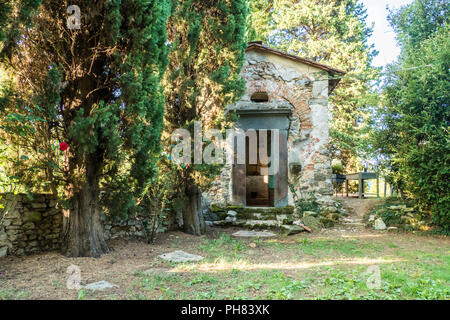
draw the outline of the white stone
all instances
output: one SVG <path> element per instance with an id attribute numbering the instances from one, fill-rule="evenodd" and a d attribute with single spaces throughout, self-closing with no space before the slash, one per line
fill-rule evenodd
<path id="1" fill-rule="evenodd" d="M 245 238 L 252 237 L 260 237 L 264 238 L 275 237 L 276 235 L 275 233 L 269 232 L 263 231 L 265 232 L 250 231 L 246 230 L 242 230 L 232 234 L 233 236 L 238 237 L 247 237 Z"/>
<path id="2" fill-rule="evenodd" d="M 375 215 L 370 215 L 369 220 L 370 222 L 375 220 Z"/>
<path id="3" fill-rule="evenodd" d="M 227 216 L 225 219 L 226 222 L 232 222 L 230 223 L 235 222 L 237 221 L 237 218 L 233 216 Z"/>
<path id="4" fill-rule="evenodd" d="M 227 216 L 234 217 L 236 217 L 238 213 L 235 211 L 231 210 L 227 212 Z"/>
<path id="5" fill-rule="evenodd" d="M 181 263 L 182 262 L 200 261 L 204 259 L 204 257 L 197 255 L 191 254 L 180 250 L 169 253 L 160 255 L 159 257 L 164 260 L 171 262 Z"/>
<path id="6" fill-rule="evenodd" d="M 103 280 L 98 282 L 87 284 L 84 288 L 89 290 L 96 291 L 101 291 L 114 288 L 119 288 L 119 286 L 108 282 Z"/>
<path id="7" fill-rule="evenodd" d="M 374 226 L 375 230 L 385 230 L 387 229 L 386 225 L 382 219 L 381 218 L 377 218 L 379 219 L 375 220 L 375 224 Z"/>

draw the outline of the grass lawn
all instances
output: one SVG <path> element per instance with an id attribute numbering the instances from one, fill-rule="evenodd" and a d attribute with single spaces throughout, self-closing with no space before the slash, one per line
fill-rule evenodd
<path id="1" fill-rule="evenodd" d="M 99 259 L 83 258 L 74 259 L 65 257 L 57 253 L 49 253 L 22 258 L 9 257 L 0 261 L 0 299 L 450 299 L 450 242 L 447 237 L 426 236 L 407 234 L 378 233 L 364 229 L 339 228 L 315 234 L 301 234 L 293 236 L 279 236 L 273 239 L 235 239 L 229 235 L 236 230 L 214 229 L 206 236 L 198 238 L 176 232 L 163 235 L 154 246 L 135 241 L 118 241 L 110 243 L 116 250 Z M 73 264 L 80 267 L 83 283 L 105 280 L 117 284 L 119 288 L 98 292 L 71 290 L 66 289 L 67 267 Z M 157 255 L 175 250 L 182 250 L 204 256 L 205 260 L 195 263 L 173 264 L 162 261 Z M 367 282 L 372 273 L 368 271 L 369 266 L 376 266 L 380 269 L 381 282 L 379 288 L 369 289 Z"/>

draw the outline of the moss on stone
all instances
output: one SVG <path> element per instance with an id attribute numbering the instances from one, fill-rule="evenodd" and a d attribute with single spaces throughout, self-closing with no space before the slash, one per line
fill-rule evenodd
<path id="1" fill-rule="evenodd" d="M 26 222 L 37 222 L 42 220 L 42 214 L 39 212 L 32 211 L 24 214 L 23 221 Z"/>
<path id="2" fill-rule="evenodd" d="M 284 214 L 289 215 L 294 213 L 294 206 L 288 206 L 280 208 L 256 207 L 245 207 L 241 206 L 229 205 L 224 206 L 219 204 L 211 204 L 211 211 L 214 213 L 225 213 L 225 214 L 229 211 L 236 211 L 237 213 L 246 214 L 263 213 L 261 214 L 268 215 L 272 214 L 275 215 Z"/>
<path id="3" fill-rule="evenodd" d="M 323 226 L 327 228 L 331 228 L 334 227 L 335 223 L 336 222 L 332 219 L 323 217 L 321 219 L 320 217 L 320 222 Z"/>
<path id="4" fill-rule="evenodd" d="M 312 216 L 307 216 L 302 219 L 303 224 L 308 227 L 312 229 L 314 231 L 320 231 L 323 227 L 323 225 L 320 220 Z"/>
<path id="5" fill-rule="evenodd" d="M 234 211 L 237 213 L 236 218 L 241 221 L 251 221 L 249 220 L 258 221 L 278 221 L 283 224 L 290 223 L 294 220 L 293 216 L 294 212 L 294 207 L 289 206 L 282 208 L 251 207 L 247 207 L 231 205 L 224 206 L 219 204 L 211 204 L 211 212 L 217 215 L 220 220 L 225 220 L 229 211 Z"/>

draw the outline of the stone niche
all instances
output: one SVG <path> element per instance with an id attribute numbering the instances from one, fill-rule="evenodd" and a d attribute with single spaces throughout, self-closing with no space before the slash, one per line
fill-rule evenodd
<path id="1" fill-rule="evenodd" d="M 280 172 L 268 182 L 269 192 L 273 187 L 274 201 L 266 201 L 262 206 L 277 207 L 293 206 L 294 199 L 290 186 L 300 194 L 313 194 L 319 198 L 333 195 L 331 177 L 331 163 L 328 152 L 329 136 L 329 120 L 328 97 L 340 80 L 334 80 L 345 72 L 265 47 L 260 42 L 250 43 L 246 53 L 246 61 L 240 74 L 246 80 L 246 92 L 240 101 L 227 107 L 228 112 L 235 112 L 240 116 L 235 126 L 244 130 L 251 129 L 278 129 L 280 133 Z M 246 190 L 257 183 L 255 177 L 248 178 L 248 172 L 256 169 L 245 165 L 235 165 L 225 165 L 213 188 L 204 194 L 204 212 L 208 212 L 209 204 L 249 206 L 249 194 L 257 195 L 258 189 Z M 258 188 L 262 188 L 260 182 Z M 266 191 L 260 193 L 266 195 Z"/>

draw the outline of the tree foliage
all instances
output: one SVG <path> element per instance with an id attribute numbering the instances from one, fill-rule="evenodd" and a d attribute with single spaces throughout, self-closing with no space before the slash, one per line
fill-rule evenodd
<path id="1" fill-rule="evenodd" d="M 99 199 L 101 190 L 106 200 L 108 209 L 118 208 L 117 200 L 127 205 L 120 207 L 124 211 L 136 209 L 135 200 L 143 191 L 155 173 L 155 153 L 160 152 L 160 134 L 163 126 L 164 98 L 160 83 L 167 64 L 166 23 L 170 10 L 170 1 L 120 0 L 100 1 L 80 0 L 69 3 L 81 8 L 81 29 L 69 29 L 67 25 L 67 2 L 54 0 L 22 0 L 3 3 L 0 9 L 0 44 L 3 69 L 14 75 L 7 95 L 3 94 L 0 110 L 1 134 L 7 143 L 16 146 L 20 156 L 14 168 L 19 175 L 30 176 L 29 182 L 48 181 L 47 185 L 32 184 L 36 190 L 51 190 L 65 196 L 69 216 L 65 238 L 66 253 L 73 256 L 97 256 L 108 250 L 102 236 Z M 67 151 L 58 150 L 61 141 L 70 145 Z"/>
<path id="2" fill-rule="evenodd" d="M 169 56 L 169 64 L 164 83 L 166 99 L 166 142 L 167 146 L 171 145 L 170 136 L 176 128 L 185 128 L 193 132 L 194 121 L 202 121 L 203 129 L 212 128 L 222 129 L 228 123 L 223 113 L 225 106 L 237 100 L 245 91 L 245 82 L 238 76 L 243 64 L 246 45 L 245 40 L 247 5 L 246 0 L 222 0 L 214 1 L 192 0 L 174 1 L 174 8 L 168 23 L 168 38 L 170 42 L 171 50 Z M 167 170 L 171 170 L 177 182 L 177 190 L 184 203 L 183 214 L 185 231 L 195 234 L 201 234 L 203 229 L 201 219 L 200 196 L 200 190 L 207 186 L 217 174 L 217 167 L 202 165 L 178 165 L 168 164 Z M 170 147 L 166 150 L 170 154 Z"/>
<path id="3" fill-rule="evenodd" d="M 384 97 L 383 104 L 379 111 L 381 115 L 378 128 L 374 133 L 376 150 L 384 155 L 392 172 L 392 178 L 406 195 L 415 199 L 422 211 L 432 215 L 432 221 L 446 230 L 450 230 L 450 196 L 448 186 L 450 179 L 450 137 L 449 133 L 450 113 L 449 105 L 450 99 L 450 68 L 449 5 L 448 1 L 430 0 L 416 0 L 410 5 L 391 13 L 390 20 L 398 34 L 398 39 L 403 50 L 398 62 L 389 67 L 384 88 Z"/>
<path id="4" fill-rule="evenodd" d="M 376 53 L 367 41 L 372 32 L 366 23 L 366 11 L 359 0 L 336 0 L 330 1 L 308 0 L 253 0 L 251 14 L 249 20 L 248 40 L 263 40 L 269 45 L 275 48 L 347 71 L 347 75 L 343 78 L 330 99 L 330 105 L 332 113 L 331 132 L 331 151 L 334 158 L 339 158 L 348 171 L 355 170 L 358 164 L 357 155 L 364 146 L 364 140 L 366 133 L 367 107 L 376 103 L 377 95 L 370 89 L 371 81 L 377 78 L 378 72 L 371 66 L 371 62 Z"/>

